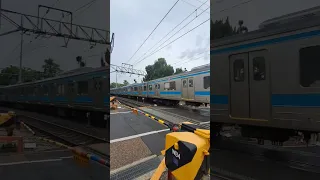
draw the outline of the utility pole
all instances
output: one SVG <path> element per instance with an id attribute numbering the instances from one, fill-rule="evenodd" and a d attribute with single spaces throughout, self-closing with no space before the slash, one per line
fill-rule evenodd
<path id="1" fill-rule="evenodd" d="M 21 30 L 21 35 L 20 50 L 20 55 L 19 70 L 19 78 L 18 83 L 22 83 L 22 58 L 23 48 L 22 50 L 23 46 L 23 36 L 24 32 L 22 31 Z M 23 27 L 23 17 L 21 17 L 21 27 Z"/>

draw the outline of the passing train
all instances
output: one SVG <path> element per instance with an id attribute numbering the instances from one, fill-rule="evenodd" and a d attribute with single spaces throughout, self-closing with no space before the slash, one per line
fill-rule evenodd
<path id="1" fill-rule="evenodd" d="M 55 114 L 68 117 L 68 116 L 83 118 L 88 118 L 89 113 L 91 124 L 100 127 L 106 127 L 108 123 L 107 123 L 106 119 L 110 111 L 109 108 L 109 87 L 110 89 L 109 70 L 105 67 L 93 68 L 85 67 L 63 73 L 56 77 L 37 81 L 0 87 L 0 102 L 3 104 L 19 108 L 38 111 L 50 114 Z"/>
<path id="2" fill-rule="evenodd" d="M 311 134 L 320 132 L 320 56 L 320 8 L 318 7 L 279 17 L 263 22 L 257 30 L 243 34 L 221 38 L 214 41 L 211 50 L 211 83 L 214 87 L 211 91 L 211 126 L 219 129 L 223 125 L 238 125 L 242 127 L 242 135 L 248 137 L 254 137 L 260 140 L 270 140 L 282 143 L 298 132 L 302 132 L 306 140 L 310 139 Z"/>
<path id="3" fill-rule="evenodd" d="M 210 103 L 210 65 L 205 65 L 194 68 L 190 71 L 174 75 L 153 80 L 148 82 L 132 84 L 124 87 L 115 88 L 111 89 L 110 93 L 114 95 L 123 96 L 142 98 L 153 100 L 153 101 L 165 104 L 175 104 L 179 103 L 182 104 L 198 106 L 202 104 L 206 105 Z"/>

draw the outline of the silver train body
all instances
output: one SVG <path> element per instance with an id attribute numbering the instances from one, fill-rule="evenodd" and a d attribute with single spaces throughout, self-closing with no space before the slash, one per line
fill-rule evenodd
<path id="1" fill-rule="evenodd" d="M 114 95 L 118 95 L 136 97 L 167 100 L 177 101 L 181 101 L 193 103 L 203 103 L 210 104 L 210 68 L 209 64 L 204 66 L 195 68 L 190 71 L 158 79 L 153 80 L 148 82 L 134 84 L 123 87 L 117 88 L 113 88 L 110 93 Z"/>
<path id="2" fill-rule="evenodd" d="M 214 41 L 213 47 L 211 51 L 211 83 L 214 87 L 211 91 L 211 122 L 216 123 L 236 124 L 244 126 L 274 128 L 298 131 L 315 132 L 320 132 L 320 36 L 320 17 L 319 8 L 288 15 L 270 20 L 262 24 L 261 29 L 244 34 L 219 39 Z"/>
<path id="3" fill-rule="evenodd" d="M 63 74 L 56 77 L 33 82 L 19 84 L 0 87 L 0 102 L 4 103 L 17 104 L 26 106 L 53 107 L 55 108 L 70 109 L 107 113 L 109 112 L 109 83 L 110 81 L 108 77 L 109 71 L 105 66 L 101 68 L 83 68 L 76 71 L 71 71 Z"/>

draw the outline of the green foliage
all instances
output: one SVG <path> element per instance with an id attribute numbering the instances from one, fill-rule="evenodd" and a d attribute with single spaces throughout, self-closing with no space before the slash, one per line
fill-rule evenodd
<path id="1" fill-rule="evenodd" d="M 176 70 L 174 74 L 179 74 L 187 71 L 185 67 L 184 71 L 182 68 L 176 68 Z"/>
<path id="2" fill-rule="evenodd" d="M 144 82 L 159 78 L 165 77 L 168 76 L 173 75 L 174 71 L 173 67 L 172 66 L 167 64 L 166 60 L 163 58 L 159 58 L 153 65 L 149 65 L 145 67 L 145 69 L 147 73 L 145 77 L 143 79 Z"/>
<path id="3" fill-rule="evenodd" d="M 110 85 L 110 89 L 111 88 L 121 87 L 129 85 L 129 82 L 126 80 L 124 80 L 123 84 L 119 83 L 112 82 Z"/>
<path id="4" fill-rule="evenodd" d="M 126 80 L 124 80 L 123 85 L 125 86 L 129 85 L 129 82 Z"/>
<path id="5" fill-rule="evenodd" d="M 170 64 L 169 66 L 164 58 L 158 58 L 158 60 L 153 63 L 155 64 L 146 66 L 145 69 L 147 73 L 145 77 L 143 79 L 144 82 L 156 79 L 181 73 L 187 71 L 185 67 L 184 71 L 182 68 L 176 68 L 176 71 L 174 71 L 174 69 Z"/>
<path id="6" fill-rule="evenodd" d="M 238 23 L 238 27 L 233 27 L 230 25 L 228 17 L 227 17 L 225 21 L 221 20 L 216 20 L 213 24 L 213 21 L 211 21 L 210 35 L 210 39 L 213 40 L 213 39 L 217 39 L 233 35 L 237 34 L 246 33 L 248 32 L 248 28 L 247 27 L 242 24 L 244 24 L 243 20 L 239 20 Z"/>
<path id="7" fill-rule="evenodd" d="M 63 71 L 60 69 L 60 65 L 54 62 L 54 60 L 50 58 L 47 59 L 45 59 L 44 62 L 45 64 L 42 66 L 44 74 L 44 78 L 48 78 L 53 77 L 57 75 Z"/>
<path id="8" fill-rule="evenodd" d="M 18 82 L 19 74 L 19 67 L 15 66 L 10 66 L 1 70 L 0 77 L 0 85 L 7 85 L 14 84 Z M 22 71 L 22 82 L 30 82 L 35 80 L 39 80 L 43 78 L 43 73 L 39 71 L 33 70 L 29 68 L 23 68 Z"/>

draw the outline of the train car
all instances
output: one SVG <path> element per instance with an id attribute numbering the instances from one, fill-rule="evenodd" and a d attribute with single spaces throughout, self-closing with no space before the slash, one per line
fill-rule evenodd
<path id="1" fill-rule="evenodd" d="M 109 104 L 109 78 L 107 78 L 108 72 L 107 68 L 103 67 L 99 68 L 82 68 L 64 73 L 56 77 L 33 82 L 17 84 L 3 87 L 0 87 L 0 92 L 2 93 L 1 102 L 27 109 L 33 110 L 50 111 L 47 113 L 56 113 L 63 116 L 72 116 L 76 114 L 83 117 L 89 112 L 93 120 L 92 123 L 102 127 L 107 123 L 104 121 L 105 117 L 109 112 L 109 108 L 107 108 Z"/>
<path id="2" fill-rule="evenodd" d="M 151 81 L 138 84 L 134 84 L 119 88 L 115 88 L 110 91 L 116 95 L 121 95 L 118 90 L 123 88 L 127 90 L 127 93 L 121 94 L 133 97 L 141 97 L 151 99 L 157 102 L 168 104 L 175 104 L 179 102 L 185 102 L 186 104 L 195 105 L 197 106 L 204 103 L 209 105 L 210 101 L 210 65 L 204 65 L 206 66 L 197 67 L 188 72 L 184 72 L 180 74 L 170 76 L 153 80 Z"/>
<path id="3" fill-rule="evenodd" d="M 303 132 L 307 141 L 310 137 L 310 133 L 320 132 L 320 88 L 319 54 L 320 50 L 320 7 L 313 9 L 284 16 L 269 20 L 261 24 L 260 29 L 244 34 L 227 37 L 215 40 L 211 52 L 211 82 L 214 88 L 211 91 L 211 123 L 215 123 L 216 127 L 220 127 L 225 124 L 236 124 L 242 126 L 242 135 L 244 136 L 283 142 L 298 131 Z"/>

